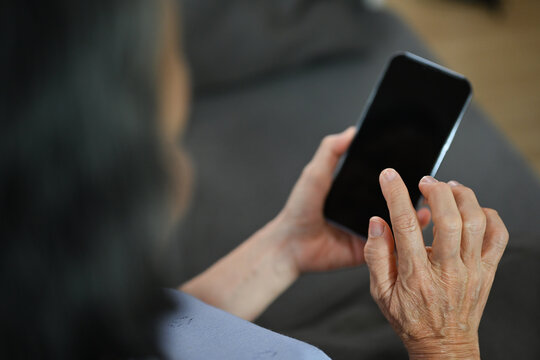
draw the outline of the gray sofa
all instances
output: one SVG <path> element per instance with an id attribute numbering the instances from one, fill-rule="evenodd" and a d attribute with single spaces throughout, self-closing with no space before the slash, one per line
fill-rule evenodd
<path id="1" fill-rule="evenodd" d="M 277 214 L 283 205 L 292 186 L 324 135 L 339 131 L 355 123 L 377 78 L 391 55 L 403 49 L 437 61 L 409 28 L 391 14 L 351 8 L 358 2 L 350 1 L 336 2 L 312 20 L 312 27 L 322 20 L 329 34 L 325 42 L 305 40 L 309 46 L 303 48 L 293 34 L 296 28 L 279 17 L 306 10 L 302 7 L 287 9 L 271 18 L 270 24 L 289 24 L 289 32 L 281 32 L 244 18 L 267 13 L 244 12 L 240 17 L 233 8 L 220 10 L 237 17 L 228 36 L 216 29 L 214 39 L 209 34 L 201 35 L 200 27 L 226 23 L 226 18 L 204 17 L 201 2 L 187 1 L 183 12 L 188 56 L 194 64 L 195 100 L 185 141 L 195 164 L 196 180 L 192 205 L 177 235 L 182 256 L 179 282 L 187 279 L 202 271 L 245 239 Z M 538 179 L 521 157 L 473 102 L 439 171 L 438 178 L 445 180 L 455 179 L 475 189 L 482 205 L 497 209 L 508 226 L 511 235 L 509 247 L 502 261 L 480 329 L 482 357 L 493 359 L 505 359 L 511 356 L 522 359 L 540 359 L 540 189 Z M 334 359 L 383 359 L 406 358 L 406 352 L 370 297 L 367 267 L 305 275 L 274 303 L 257 321 L 260 325 L 314 344 Z M 255 55 L 250 55 L 249 38 L 244 45 L 227 46 L 227 42 L 240 42 L 259 30 L 269 47 L 254 48 Z M 241 9 L 246 2 L 232 1 Z M 347 14 L 347 20 L 340 21 L 339 14 Z M 342 8 L 357 12 L 353 16 Z M 427 242 L 431 236 L 429 229 L 426 233 Z"/>

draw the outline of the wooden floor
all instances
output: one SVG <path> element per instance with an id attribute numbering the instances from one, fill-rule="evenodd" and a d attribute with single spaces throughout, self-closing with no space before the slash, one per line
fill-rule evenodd
<path id="1" fill-rule="evenodd" d="M 490 11 L 483 7 L 470 4 L 464 1 L 448 0 L 386 0 L 387 6 L 408 22 L 427 43 L 444 64 L 467 76 L 473 84 L 475 100 L 522 153 L 540 175 L 540 0 L 503 0 L 503 6 L 500 12 Z"/>

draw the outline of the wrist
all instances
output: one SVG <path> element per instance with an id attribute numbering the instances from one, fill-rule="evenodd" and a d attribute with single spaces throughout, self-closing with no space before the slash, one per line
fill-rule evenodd
<path id="1" fill-rule="evenodd" d="M 256 236 L 257 239 L 262 242 L 266 242 L 266 246 L 273 257 L 275 266 L 276 273 L 289 277 L 298 278 L 301 272 L 296 260 L 291 232 L 286 222 L 281 214 L 279 214 L 262 229 L 260 236 Z"/>
<path id="2" fill-rule="evenodd" d="M 256 318 L 282 293 L 296 280 L 299 274 L 293 258 L 288 250 L 285 228 L 280 223 L 278 219 L 274 219 L 247 240 L 200 275 L 183 285 L 180 289 L 192 295 L 209 304 L 250 321 Z"/>
<path id="3" fill-rule="evenodd" d="M 456 339 L 443 337 L 435 339 L 409 340 L 404 342 L 411 360 L 422 359 L 480 359 L 480 353 L 479 348 L 478 339 L 476 336 L 468 339 Z"/>

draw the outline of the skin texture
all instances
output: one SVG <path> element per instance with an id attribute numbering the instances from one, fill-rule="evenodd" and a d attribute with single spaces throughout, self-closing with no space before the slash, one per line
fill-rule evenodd
<path id="1" fill-rule="evenodd" d="M 356 131 L 352 127 L 342 133 L 325 137 L 312 159 L 303 171 L 282 211 L 264 227 L 203 273 L 182 285 L 180 289 L 210 304 L 248 320 L 254 320 L 304 272 L 324 271 L 367 264 L 370 270 L 372 295 L 384 314 L 403 341 L 412 359 L 429 358 L 479 358 L 477 330 L 498 263 L 508 240 L 508 234 L 502 221 L 494 210 L 481 208 L 471 190 L 457 183 L 447 184 L 426 177 L 419 187 L 433 213 L 435 240 L 432 248 L 424 246 L 421 229 L 430 222 L 431 213 L 428 209 L 414 210 L 407 190 L 396 171 L 386 169 L 381 176 L 381 188 L 390 209 L 393 235 L 389 225 L 380 218 L 371 218 L 369 240 L 359 238 L 332 227 L 323 219 L 323 204 L 330 187 L 337 162 L 351 143 Z M 180 218 L 188 204 L 191 180 L 191 167 L 179 141 L 184 131 L 190 100 L 189 73 L 180 49 L 173 2 L 165 1 L 164 44 L 159 63 L 161 112 L 163 143 L 169 156 L 174 183 L 172 191 L 171 211 L 173 220 Z"/>
<path id="2" fill-rule="evenodd" d="M 507 244 L 509 235 L 497 212 L 480 206 L 472 190 L 454 181 L 447 183 L 439 182 L 430 177 L 424 177 L 418 186 L 433 212 L 434 232 L 434 241 L 431 248 L 424 245 L 419 224 L 407 190 L 399 175 L 393 169 L 387 169 L 380 176 L 381 187 L 390 211 L 392 228 L 381 218 L 375 217 L 370 220 L 369 236 L 365 249 L 365 257 L 370 270 L 372 295 L 386 317 L 407 347 L 411 359 L 428 358 L 432 359 L 479 358 L 478 327 L 494 278 L 497 266 Z"/>
<path id="3" fill-rule="evenodd" d="M 332 182 L 334 171 L 340 156 L 344 154 L 355 134 L 354 127 L 341 133 L 325 137 L 311 161 L 307 164 L 295 186 L 284 208 L 271 222 L 210 268 L 182 286 L 181 290 L 191 294 L 208 303 L 248 320 L 254 320 L 282 293 L 294 282 L 301 273 L 316 271 L 326 271 L 365 264 L 364 251 L 365 240 L 337 229 L 328 224 L 323 217 L 323 204 Z M 421 225 L 427 225 L 430 218 L 429 211 L 424 209 L 418 215 Z"/>
<path id="4" fill-rule="evenodd" d="M 295 265 L 299 272 L 325 271 L 348 267 L 357 266 L 365 263 L 364 254 L 365 239 L 353 235 L 338 229 L 327 223 L 323 216 L 324 202 L 332 184 L 334 172 L 340 158 L 348 148 L 356 132 L 356 128 L 352 127 L 340 134 L 327 136 L 322 141 L 311 162 L 306 165 L 289 198 L 284 208 L 277 218 L 282 221 L 285 231 L 290 239 L 289 250 L 294 258 Z M 427 209 L 423 209 L 417 213 L 418 220 L 422 227 L 427 225 L 430 220 L 430 213 Z"/>

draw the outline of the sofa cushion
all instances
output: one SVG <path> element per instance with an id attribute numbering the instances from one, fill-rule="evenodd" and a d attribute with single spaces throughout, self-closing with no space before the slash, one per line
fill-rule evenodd
<path id="1" fill-rule="evenodd" d="M 181 0 L 185 46 L 191 66 L 195 88 L 200 92 L 226 86 L 266 74 L 270 72 L 294 66 L 336 53 L 367 52 L 377 40 L 371 31 L 372 19 L 369 11 L 364 9 L 363 0 Z"/>

